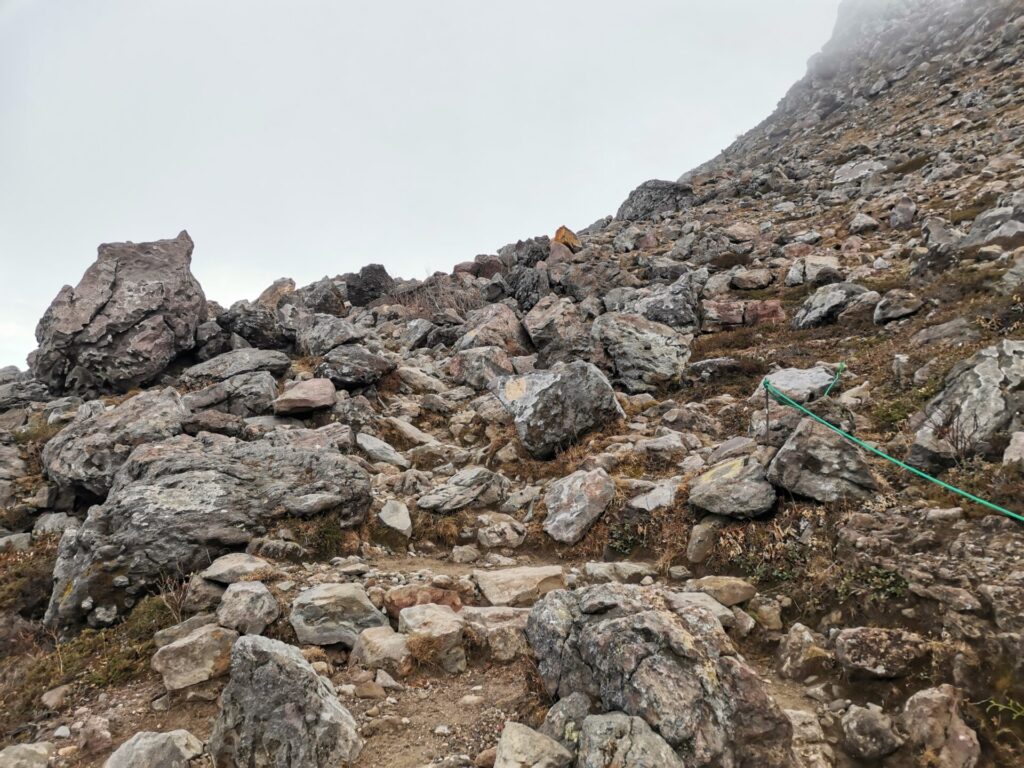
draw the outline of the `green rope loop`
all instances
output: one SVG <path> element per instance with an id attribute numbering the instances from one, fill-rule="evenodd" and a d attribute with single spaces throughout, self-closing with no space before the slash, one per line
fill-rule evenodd
<path id="1" fill-rule="evenodd" d="M 897 466 L 926 480 L 1018 522 L 1024 523 L 1024 516 L 1011 511 L 932 476 L 887 454 L 837 427 L 792 399 L 776 388 L 765 378 L 762 383 L 765 389 L 777 402 L 794 408 L 858 446 L 892 463 Z M 841 365 L 839 371 L 833 381 L 833 386 L 845 366 Z M 824 394 L 827 394 L 833 388 L 831 384 Z"/>

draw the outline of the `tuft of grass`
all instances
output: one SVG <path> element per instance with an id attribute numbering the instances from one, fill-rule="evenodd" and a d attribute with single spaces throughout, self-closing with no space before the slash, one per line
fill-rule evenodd
<path id="1" fill-rule="evenodd" d="M 40 618 L 46 606 L 51 588 L 53 567 L 56 559 L 59 536 L 54 535 L 35 542 L 33 546 L 24 552 L 10 551 L 0 552 L 0 573 L 4 574 L 0 582 L 0 613 L 16 613 L 27 619 Z"/>

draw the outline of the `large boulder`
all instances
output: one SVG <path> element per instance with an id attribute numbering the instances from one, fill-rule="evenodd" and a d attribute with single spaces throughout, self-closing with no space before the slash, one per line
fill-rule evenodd
<path id="1" fill-rule="evenodd" d="M 278 392 L 277 382 L 269 371 L 260 371 L 240 374 L 187 394 L 183 397 L 183 401 L 190 410 L 197 412 L 211 410 L 230 414 L 244 418 L 266 414 L 270 410 Z"/>
<path id="2" fill-rule="evenodd" d="M 140 594 L 156 589 L 167 577 L 179 578 L 201 569 L 221 553 L 242 548 L 266 525 L 285 514 L 304 517 L 334 512 L 342 525 L 358 525 L 364 518 L 370 503 L 369 478 L 365 471 L 349 459 L 332 450 L 260 441 L 245 442 L 229 437 L 204 433 L 195 438 L 184 435 L 137 447 L 117 473 L 104 505 L 94 507 L 80 528 L 64 532 L 54 573 L 54 588 L 46 619 L 50 626 L 70 627 L 84 620 L 95 627 L 110 624 L 129 610 Z"/>
<path id="3" fill-rule="evenodd" d="M 696 332 L 701 326 L 701 304 L 699 296 L 704 282 L 692 272 L 686 272 L 670 285 L 638 298 L 627 303 L 626 310 L 641 315 L 652 321 L 666 325 L 679 332 L 686 333 Z"/>
<path id="4" fill-rule="evenodd" d="M 510 721 L 506 723 L 496 749 L 494 768 L 569 768 L 573 761 L 573 755 L 555 740 L 522 724 Z"/>
<path id="5" fill-rule="evenodd" d="M 182 384 L 189 388 L 196 388 L 216 382 L 224 381 L 240 375 L 264 371 L 271 373 L 275 377 L 285 373 L 292 363 L 285 353 L 280 351 L 248 348 L 240 348 L 223 353 L 203 362 L 187 368 L 179 377 Z"/>
<path id="6" fill-rule="evenodd" d="M 347 296 L 352 305 L 358 307 L 367 305 L 391 292 L 395 286 L 395 281 L 388 273 L 383 265 L 377 264 L 365 265 L 357 274 L 346 274 L 343 278 L 346 286 Z"/>
<path id="7" fill-rule="evenodd" d="M 317 377 L 330 379 L 339 389 L 353 389 L 373 385 L 384 376 L 395 370 L 396 364 L 387 358 L 372 352 L 361 345 L 347 344 L 335 348 L 328 353 L 317 367 L 315 372 Z"/>
<path id="8" fill-rule="evenodd" d="M 902 728 L 906 736 L 906 748 L 920 759 L 930 754 L 937 768 L 974 768 L 981 760 L 981 751 L 977 735 L 964 721 L 961 715 L 957 690 L 948 684 L 917 692 L 906 701 L 901 719 Z"/>
<path id="9" fill-rule="evenodd" d="M 775 490 L 766 478 L 764 466 L 754 457 L 744 456 L 723 461 L 716 464 L 697 478 L 690 487 L 689 503 L 698 509 L 712 514 L 744 519 L 755 517 L 771 510 L 776 500 Z"/>
<path id="10" fill-rule="evenodd" d="M 363 746 L 354 718 L 338 699 L 329 681 L 319 676 L 296 648 L 279 641 L 257 636 L 246 636 L 239 639 L 232 650 L 230 679 L 221 697 L 221 708 L 209 740 L 208 750 L 217 768 L 245 766 L 253 768 L 329 768 L 349 764 L 357 758 Z"/>
<path id="11" fill-rule="evenodd" d="M 909 454 L 909 463 L 927 470 L 937 470 L 976 454 L 994 458 L 1003 452 L 1011 434 L 1024 426 L 1021 415 L 1024 410 L 1024 341 L 1005 340 L 985 349 L 954 367 L 947 377 L 943 391 L 927 404 L 923 412 L 915 418 L 919 424 Z"/>
<path id="12" fill-rule="evenodd" d="M 194 347 L 196 327 L 206 318 L 206 298 L 190 270 L 193 242 L 184 230 L 175 239 L 144 243 L 116 243 L 100 245 L 97 260 L 87 270 L 76 287 L 64 286 L 46 311 L 35 332 L 39 348 L 32 361 L 32 372 L 55 393 L 69 391 L 93 393 L 128 390 L 156 379 L 179 354 Z"/>
<path id="13" fill-rule="evenodd" d="M 679 381 L 690 356 L 690 337 L 681 335 L 670 327 L 634 314 L 611 312 L 602 315 L 595 320 L 591 329 L 592 337 L 606 359 L 614 381 L 631 393 L 652 392 Z"/>
<path id="14" fill-rule="evenodd" d="M 594 365 L 579 360 L 547 371 L 498 379 L 490 385 L 493 392 L 513 417 L 517 433 L 525 449 L 536 458 L 549 458 L 593 429 L 599 428 L 624 416 L 623 412 L 607 379 Z"/>
<path id="15" fill-rule="evenodd" d="M 523 324 L 533 344 L 538 350 L 538 366 L 544 368 L 558 362 L 569 362 L 573 360 L 590 358 L 593 345 L 586 314 L 579 304 L 567 297 L 561 297 L 549 294 L 536 303 L 523 319 Z"/>
<path id="16" fill-rule="evenodd" d="M 633 190 L 617 211 L 616 219 L 632 221 L 651 218 L 658 213 L 671 213 L 689 206 L 693 198 L 693 189 L 689 184 L 660 180 L 650 180 L 643 183 Z"/>
<path id="17" fill-rule="evenodd" d="M 75 420 L 44 445 L 42 460 L 47 477 L 62 486 L 81 488 L 99 497 L 106 496 L 115 474 L 136 446 L 159 441 L 180 434 L 183 422 L 190 416 L 190 412 L 174 389 L 144 391 L 107 411 L 99 401 L 80 407 Z"/>
<path id="18" fill-rule="evenodd" d="M 841 314 L 861 308 L 871 311 L 880 299 L 879 294 L 854 283 L 843 282 L 826 285 L 819 288 L 806 299 L 792 321 L 793 329 L 805 329 L 835 323 Z"/>
<path id="19" fill-rule="evenodd" d="M 511 355 L 526 355 L 531 351 L 532 345 L 529 337 L 514 310 L 505 304 L 490 304 L 469 312 L 466 318 L 466 331 L 456 345 L 456 351 L 480 347 L 500 347 Z"/>
<path id="20" fill-rule="evenodd" d="M 599 701 L 606 711 L 618 711 L 643 720 L 694 768 L 727 765 L 787 768 L 793 764 L 791 723 L 768 693 L 757 672 L 740 658 L 718 620 L 705 608 L 661 588 L 608 584 L 549 593 L 532 608 L 526 633 L 538 659 L 540 673 L 548 694 L 564 697 L 580 691 Z"/>
<path id="21" fill-rule="evenodd" d="M 780 449 L 768 467 L 767 480 L 795 494 L 808 497 L 821 502 L 833 502 L 845 499 L 865 499 L 877 492 L 880 487 L 862 450 L 829 428 L 809 418 L 804 418 Z"/>

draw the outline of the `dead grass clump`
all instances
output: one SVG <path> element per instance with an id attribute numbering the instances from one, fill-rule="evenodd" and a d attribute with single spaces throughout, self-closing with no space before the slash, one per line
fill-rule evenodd
<path id="1" fill-rule="evenodd" d="M 402 290 L 387 297 L 387 302 L 401 305 L 410 310 L 414 316 L 428 319 L 437 314 L 453 312 L 460 316 L 481 307 L 486 303 L 480 291 L 466 288 L 447 275 L 436 275 L 426 279 L 421 285 Z"/>
<path id="2" fill-rule="evenodd" d="M 407 648 L 411 656 L 417 665 L 438 668 L 442 667 L 442 658 L 444 646 L 441 638 L 435 636 L 420 634 L 412 634 L 407 637 Z"/>
<path id="3" fill-rule="evenodd" d="M 53 535 L 36 541 L 33 546 L 24 552 L 10 550 L 0 551 L 0 613 L 15 613 L 27 619 L 39 619 L 46 607 L 51 589 L 53 567 L 56 560 L 59 536 Z"/>
<path id="4" fill-rule="evenodd" d="M 298 521 L 293 526 L 298 542 L 317 558 L 323 560 L 339 556 L 345 556 L 357 553 L 361 542 L 357 531 L 345 526 L 337 513 L 330 513 L 308 520 Z"/>

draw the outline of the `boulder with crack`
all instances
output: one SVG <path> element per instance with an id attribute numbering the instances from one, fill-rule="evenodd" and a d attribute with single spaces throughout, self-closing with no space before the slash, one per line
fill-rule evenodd
<path id="1" fill-rule="evenodd" d="M 600 702 L 606 711 L 619 711 L 643 720 L 694 767 L 742 765 L 782 768 L 793 765 L 791 723 L 767 691 L 758 674 L 740 658 L 718 620 L 708 611 L 662 588 L 611 584 L 550 592 L 532 608 L 526 633 L 538 659 L 541 676 L 549 694 L 563 697 L 580 691 Z"/>
<path id="2" fill-rule="evenodd" d="M 649 320 L 643 316 L 626 313 L 611 312 L 602 315 L 593 322 L 591 333 L 611 371 L 613 380 L 630 393 L 654 392 L 679 380 L 690 357 L 689 337 L 680 334 L 668 326 Z"/>
<path id="3" fill-rule="evenodd" d="M 767 480 L 795 494 L 808 497 L 824 503 L 838 501 L 845 498 L 866 499 L 880 489 L 879 481 L 875 477 L 862 449 L 823 425 L 810 419 L 803 419 L 780 449 L 768 467 Z"/>
<path id="4" fill-rule="evenodd" d="M 338 452 L 293 446 L 276 446 L 265 440 L 248 443 L 232 438 L 204 433 L 196 438 L 183 435 L 136 448 L 118 472 L 104 504 L 93 508 L 81 527 L 64 533 L 54 571 L 54 589 L 46 616 L 48 626 L 68 628 L 86 620 L 92 626 L 109 625 L 128 611 L 140 595 L 157 588 L 163 578 L 184 576 L 201 569 L 220 553 L 243 548 L 262 526 L 285 515 L 305 517 L 334 512 L 342 525 L 358 525 L 364 518 L 370 503 L 369 475 L 355 463 Z"/>
<path id="5" fill-rule="evenodd" d="M 338 699 L 330 682 L 316 673 L 297 648 L 278 641 L 258 636 L 244 636 L 236 642 L 231 654 L 230 680 L 221 697 L 221 708 L 209 740 L 208 751 L 217 766 L 324 768 L 349 764 L 357 758 L 363 746 L 354 718 Z"/>
<path id="6" fill-rule="evenodd" d="M 542 372 L 501 378 L 492 383 L 491 389 L 513 418 L 517 433 L 524 447 L 535 458 L 549 459 L 558 451 L 567 447 L 587 433 L 623 417 L 624 414 L 606 377 L 592 364 L 580 360 Z"/>
<path id="7" fill-rule="evenodd" d="M 206 299 L 199 284 L 190 271 L 193 242 L 184 230 L 177 238 L 146 243 L 115 243 L 99 245 L 97 260 L 87 269 L 77 287 L 64 286 L 46 311 L 35 330 L 39 348 L 32 361 L 32 373 L 55 393 L 69 391 L 91 393 L 128 390 L 156 379 L 179 354 L 193 348 L 197 326 L 206 319 Z"/>

